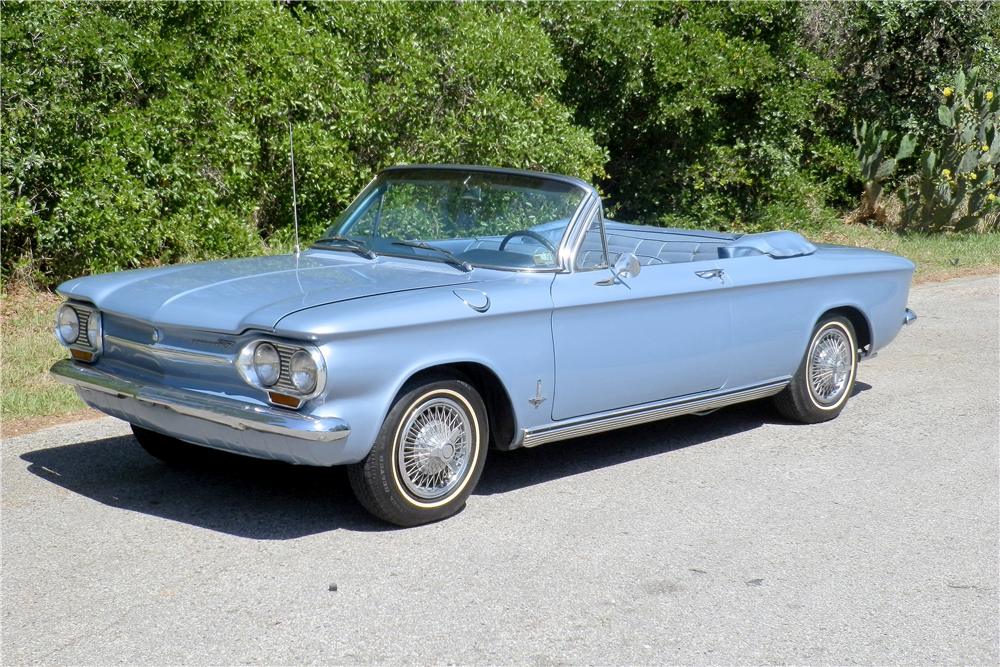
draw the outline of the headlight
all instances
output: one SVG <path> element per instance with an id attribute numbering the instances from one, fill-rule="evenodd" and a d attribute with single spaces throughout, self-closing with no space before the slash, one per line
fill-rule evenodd
<path id="1" fill-rule="evenodd" d="M 92 311 L 88 317 L 86 330 L 88 342 L 91 348 L 100 349 L 102 341 L 102 335 L 101 314 L 97 311 Z"/>
<path id="2" fill-rule="evenodd" d="M 253 357 L 253 365 L 258 378 L 262 384 L 269 387 L 273 385 L 278 381 L 280 374 L 280 357 L 276 348 L 269 343 L 261 343 L 256 347 Z"/>
<path id="3" fill-rule="evenodd" d="M 80 323 L 79 318 L 75 310 L 67 304 L 62 304 L 57 312 L 56 321 L 56 332 L 62 344 L 68 346 L 76 343 L 80 333 Z"/>
<path id="4" fill-rule="evenodd" d="M 307 343 L 269 339 L 257 339 L 249 342 L 241 348 L 236 357 L 235 364 L 240 374 L 246 382 L 253 386 L 266 391 L 268 399 L 272 404 L 284 407 L 299 408 L 307 401 L 321 394 L 326 386 L 326 363 L 322 352 L 316 347 Z"/>
<path id="5" fill-rule="evenodd" d="M 298 391 L 304 394 L 308 394 L 315 389 L 317 382 L 318 368 L 311 355 L 303 350 L 299 350 L 292 355 L 289 366 L 290 378 L 293 385 Z"/>

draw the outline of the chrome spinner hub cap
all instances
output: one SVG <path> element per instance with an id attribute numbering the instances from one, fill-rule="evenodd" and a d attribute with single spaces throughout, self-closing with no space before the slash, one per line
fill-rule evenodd
<path id="1" fill-rule="evenodd" d="M 849 338 L 840 328 L 830 328 L 822 333 L 813 346 L 808 363 L 808 375 L 810 391 L 817 402 L 823 405 L 832 405 L 838 402 L 846 390 L 852 371 L 852 351 Z"/>
<path id="2" fill-rule="evenodd" d="M 409 492 L 420 499 L 431 500 L 444 496 L 457 486 L 466 474 L 469 464 L 472 434 L 472 429 L 468 415 L 457 401 L 447 398 L 435 398 L 417 407 L 410 415 L 402 429 L 397 462 L 403 482 Z"/>

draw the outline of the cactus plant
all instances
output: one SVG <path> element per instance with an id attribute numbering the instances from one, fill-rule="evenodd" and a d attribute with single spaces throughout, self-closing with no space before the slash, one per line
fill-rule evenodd
<path id="1" fill-rule="evenodd" d="M 967 73 L 961 72 L 955 75 L 953 85 L 941 89 L 943 100 L 938 112 L 938 121 L 947 131 L 943 144 L 937 150 L 927 149 L 922 153 L 916 190 L 904 185 L 898 193 L 903 206 L 903 227 L 927 232 L 960 231 L 974 227 L 983 216 L 1000 208 L 1000 182 L 996 174 L 1000 159 L 1000 85 L 979 84 L 979 70 L 973 69 Z"/>
<path id="2" fill-rule="evenodd" d="M 913 134 L 907 134 L 900 138 L 898 134 L 883 129 L 876 121 L 870 126 L 864 121 L 859 129 L 856 125 L 853 133 L 857 146 L 856 153 L 864 186 L 861 204 L 854 218 L 858 220 L 875 218 L 880 220 L 885 217 L 883 207 L 879 204 L 884 182 L 895 172 L 898 162 L 911 156 L 915 150 L 917 139 Z M 887 149 L 898 142 L 898 148 L 894 157 L 885 158 Z"/>

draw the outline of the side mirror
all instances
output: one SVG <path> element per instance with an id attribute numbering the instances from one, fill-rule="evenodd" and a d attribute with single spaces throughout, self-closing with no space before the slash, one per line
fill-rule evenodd
<path id="1" fill-rule="evenodd" d="M 619 254 L 615 261 L 613 269 L 614 275 L 610 278 L 595 283 L 595 285 L 602 286 L 609 286 L 615 284 L 621 277 L 626 276 L 630 278 L 636 277 L 640 272 L 641 266 L 635 254 L 624 252 Z"/>
<path id="2" fill-rule="evenodd" d="M 619 254 L 614 264 L 614 270 L 616 278 L 625 275 L 630 278 L 635 278 L 640 272 L 641 266 L 635 254 L 624 252 Z"/>

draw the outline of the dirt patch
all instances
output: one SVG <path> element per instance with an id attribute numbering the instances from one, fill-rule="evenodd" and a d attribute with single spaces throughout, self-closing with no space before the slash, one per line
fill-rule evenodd
<path id="1" fill-rule="evenodd" d="M 56 415 L 39 416 L 7 421 L 0 423 L 0 438 L 8 438 L 30 434 L 50 427 L 68 423 L 98 419 L 107 416 L 102 413 L 88 408 L 88 409 Z"/>
<path id="2" fill-rule="evenodd" d="M 20 284 L 7 284 L 4 289 L 3 298 L 0 302 L 0 320 L 6 323 L 13 322 L 20 315 L 24 315 L 25 309 L 36 313 L 44 313 L 55 308 L 63 299 L 54 293 L 46 291 L 37 291 L 26 285 Z M 3 332 L 8 333 L 6 325 Z"/>
<path id="3" fill-rule="evenodd" d="M 938 282 L 942 282 L 948 280 L 976 276 L 996 275 L 1000 273 L 1000 267 L 994 266 L 978 266 L 974 267 L 949 269 L 931 272 L 915 277 L 912 284 L 917 285 Z"/>

